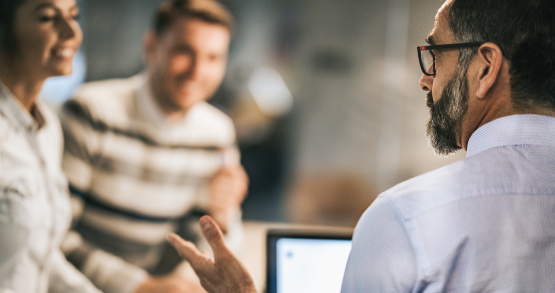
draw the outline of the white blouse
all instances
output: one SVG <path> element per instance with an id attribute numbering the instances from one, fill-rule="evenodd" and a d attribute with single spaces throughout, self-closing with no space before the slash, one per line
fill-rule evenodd
<path id="1" fill-rule="evenodd" d="M 67 182 L 61 170 L 61 158 L 63 146 L 62 134 L 58 118 L 55 113 L 38 101 L 32 117 L 0 81 L 0 292 L 100 292 L 67 261 L 59 249 L 60 244 L 70 225 L 71 213 L 67 188 Z"/>

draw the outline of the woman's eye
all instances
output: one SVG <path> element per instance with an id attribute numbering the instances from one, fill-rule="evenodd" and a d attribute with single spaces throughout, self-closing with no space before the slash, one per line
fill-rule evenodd
<path id="1" fill-rule="evenodd" d="M 37 13 L 38 19 L 40 22 L 44 22 L 55 21 L 56 19 L 59 15 L 56 9 L 49 7 L 48 8 L 44 8 L 38 11 Z"/>
<path id="2" fill-rule="evenodd" d="M 56 18 L 53 16 L 48 16 L 44 15 L 46 16 L 40 16 L 39 19 L 40 22 L 47 22 L 52 21 Z"/>

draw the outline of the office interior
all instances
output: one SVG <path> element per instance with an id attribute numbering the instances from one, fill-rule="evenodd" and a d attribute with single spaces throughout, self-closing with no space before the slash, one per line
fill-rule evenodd
<path id="1" fill-rule="evenodd" d="M 425 93 L 417 86 L 421 73 L 417 59 L 416 46 L 425 44 L 424 39 L 432 28 L 435 13 L 443 1 L 435 0 L 221 0 L 236 16 L 236 28 L 230 51 L 227 74 L 222 86 L 210 101 L 234 119 L 243 163 L 250 178 L 249 194 L 243 205 L 243 218 L 247 221 L 277 222 L 354 227 L 359 217 L 379 193 L 402 181 L 463 158 L 464 151 L 447 158 L 437 157 L 428 145 L 425 133 L 428 111 L 425 105 Z M 73 89 L 82 82 L 129 76 L 139 73 L 143 68 L 143 35 L 149 28 L 153 11 L 161 0 L 80 0 L 81 22 L 84 33 L 84 41 L 72 76 L 51 79 L 44 89 L 44 98 L 55 105 L 70 96 Z"/>

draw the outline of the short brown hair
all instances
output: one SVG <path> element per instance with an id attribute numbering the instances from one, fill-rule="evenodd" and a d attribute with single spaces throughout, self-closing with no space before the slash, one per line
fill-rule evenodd
<path id="1" fill-rule="evenodd" d="M 198 19 L 210 23 L 219 24 L 226 27 L 232 34 L 234 29 L 234 22 L 233 17 L 227 8 L 215 0 L 172 0 L 163 2 L 158 8 L 154 17 L 153 28 L 157 36 L 158 35 L 162 35 L 177 19 L 182 17 Z"/>

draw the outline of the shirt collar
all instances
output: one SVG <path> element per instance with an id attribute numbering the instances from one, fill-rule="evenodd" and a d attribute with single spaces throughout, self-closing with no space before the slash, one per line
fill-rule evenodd
<path id="1" fill-rule="evenodd" d="M 478 128 L 471 136 L 468 143 L 467 152 L 467 157 L 469 157 L 489 149 L 506 146 L 517 145 L 546 145 L 555 146 L 555 118 L 548 116 L 529 114 L 523 115 L 512 115 L 496 119 Z"/>
<path id="2" fill-rule="evenodd" d="M 33 116 L 29 113 L 13 95 L 4 83 L 0 79 L 0 102 L 3 115 L 4 115 L 16 125 L 22 128 L 29 130 L 37 130 L 41 128 L 45 125 L 45 119 L 40 109 L 38 101 L 33 108 L 32 111 Z"/>

